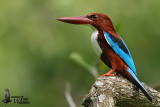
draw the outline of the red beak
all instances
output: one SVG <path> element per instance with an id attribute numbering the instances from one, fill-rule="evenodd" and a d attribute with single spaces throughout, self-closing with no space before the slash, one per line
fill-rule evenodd
<path id="1" fill-rule="evenodd" d="M 73 17 L 65 17 L 56 19 L 56 20 L 68 23 L 75 24 L 90 24 L 88 23 L 92 20 L 90 20 L 84 16 L 75 16 Z"/>

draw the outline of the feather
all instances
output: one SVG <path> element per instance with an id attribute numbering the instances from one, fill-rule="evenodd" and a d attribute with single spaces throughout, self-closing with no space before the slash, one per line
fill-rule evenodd
<path id="1" fill-rule="evenodd" d="M 110 34 L 111 33 L 104 32 L 104 35 L 107 42 L 112 48 L 117 55 L 123 60 L 134 73 L 137 77 L 136 69 L 131 55 L 129 51 L 129 50 L 124 42 L 121 38 L 119 39 Z"/>
<path id="2" fill-rule="evenodd" d="M 128 71 L 128 76 L 127 76 L 129 80 L 131 80 L 133 83 L 134 84 L 139 88 L 141 89 L 141 90 L 148 99 L 152 102 L 152 99 L 148 92 L 146 90 L 138 79 L 137 77 L 129 67 L 128 69 L 127 73 Z"/>

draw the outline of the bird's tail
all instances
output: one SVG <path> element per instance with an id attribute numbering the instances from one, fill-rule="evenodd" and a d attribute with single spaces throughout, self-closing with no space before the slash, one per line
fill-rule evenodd
<path id="1" fill-rule="evenodd" d="M 152 102 L 152 98 L 146 90 L 138 79 L 137 77 L 129 67 L 128 69 L 128 79 L 135 85 L 139 88 L 141 89 L 141 90 L 148 99 L 149 100 Z"/>

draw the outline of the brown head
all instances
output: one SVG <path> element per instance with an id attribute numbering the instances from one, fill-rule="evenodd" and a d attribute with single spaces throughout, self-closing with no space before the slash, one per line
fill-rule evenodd
<path id="1" fill-rule="evenodd" d="M 93 26 L 99 30 L 108 31 L 108 30 L 112 31 L 116 31 L 115 30 L 112 23 L 110 19 L 107 15 L 99 13 L 91 13 L 89 14 L 88 14 L 84 16 L 80 16 L 68 17 L 58 18 L 57 20 L 68 23 L 75 24 L 89 24 Z"/>

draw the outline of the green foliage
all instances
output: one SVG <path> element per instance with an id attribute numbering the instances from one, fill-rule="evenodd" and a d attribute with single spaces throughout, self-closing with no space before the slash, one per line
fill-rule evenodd
<path id="1" fill-rule="evenodd" d="M 0 99 L 4 98 L 4 91 L 7 87 L 10 91 L 11 95 L 23 95 L 24 97 L 28 97 L 31 103 L 30 105 L 19 105 L 22 107 L 45 107 L 65 107 L 68 105 L 64 96 L 64 89 L 66 81 L 70 81 L 72 88 L 72 93 L 74 101 L 80 106 L 83 98 L 90 88 L 94 81 L 94 77 L 90 73 L 94 74 L 95 79 L 97 77 L 96 70 L 101 71 L 97 74 L 101 75 L 109 70 L 101 61 L 99 69 L 95 68 L 94 64 L 98 59 L 92 48 L 90 41 L 90 38 L 92 31 L 88 26 L 80 26 L 68 24 L 56 21 L 56 18 L 61 17 L 83 15 L 93 12 L 97 12 L 104 13 L 110 16 L 119 34 L 124 40 L 130 50 L 135 63 L 139 79 L 149 84 L 153 84 L 159 82 L 159 74 L 160 76 L 159 67 L 160 51 L 159 47 L 160 35 L 159 29 L 160 21 L 160 16 L 159 12 L 160 6 L 160 1 L 150 0 L 136 0 L 132 1 L 126 0 L 103 0 L 99 1 L 83 0 L 1 0 L 0 3 L 0 85 L 1 83 L 0 92 Z M 18 106 L 10 102 L 6 107 L 16 107 Z M 75 61 L 72 61 L 67 57 L 69 56 Z M 4 106 L 1 102 L 0 106 Z M 79 65 L 75 64 L 76 61 Z M 76 52 L 78 53 L 71 53 Z"/>
<path id="2" fill-rule="evenodd" d="M 82 57 L 80 54 L 76 53 L 71 53 L 70 56 L 70 58 L 78 64 L 82 66 L 83 67 L 92 74 L 95 79 L 97 79 L 98 75 L 98 71 L 96 67 L 96 66 L 91 65 L 86 62 Z"/>

